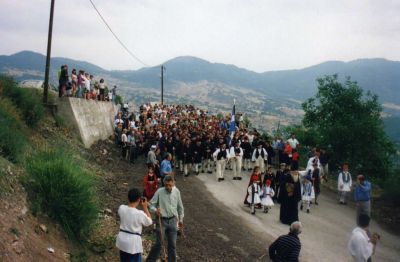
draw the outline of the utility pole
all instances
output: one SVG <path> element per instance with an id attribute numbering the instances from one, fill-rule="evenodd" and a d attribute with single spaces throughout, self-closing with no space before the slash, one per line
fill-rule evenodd
<path id="1" fill-rule="evenodd" d="M 50 62 L 51 52 L 52 32 L 53 24 L 54 8 L 55 0 L 51 0 L 50 14 L 49 25 L 48 37 L 47 50 L 46 64 L 45 73 L 44 87 L 43 96 L 43 103 L 47 105 L 48 99 L 49 79 Z"/>
<path id="2" fill-rule="evenodd" d="M 161 69 L 161 105 L 163 105 L 163 100 L 164 84 L 164 72 L 165 68 L 162 64 Z"/>

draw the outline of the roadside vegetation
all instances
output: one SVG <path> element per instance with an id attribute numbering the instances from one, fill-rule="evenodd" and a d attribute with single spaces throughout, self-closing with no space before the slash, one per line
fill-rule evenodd
<path id="1" fill-rule="evenodd" d="M 84 164 L 77 160 L 73 153 L 67 152 L 69 145 L 65 144 L 61 146 L 56 143 L 43 141 L 39 143 L 34 138 L 38 136 L 37 131 L 46 116 L 46 110 L 42 103 L 42 90 L 19 88 L 12 78 L 5 76 L 0 76 L 0 156 L 16 164 L 24 170 L 22 180 L 26 190 L 33 215 L 43 214 L 48 216 L 61 225 L 64 230 L 70 238 L 81 241 L 86 239 L 96 223 L 98 211 L 95 195 L 95 184 L 94 176 L 86 169 Z M 63 126 L 63 120 L 57 114 L 54 120 L 57 126 Z M 66 148 L 64 152 L 61 148 Z"/>

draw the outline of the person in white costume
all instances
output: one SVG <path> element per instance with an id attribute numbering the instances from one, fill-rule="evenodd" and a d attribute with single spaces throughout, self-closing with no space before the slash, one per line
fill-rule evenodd
<path id="1" fill-rule="evenodd" d="M 274 197 L 275 193 L 272 187 L 271 186 L 271 179 L 270 181 L 269 179 L 265 181 L 265 183 L 262 188 L 261 201 L 261 203 L 264 209 L 264 213 L 268 213 L 269 209 L 271 209 L 272 206 L 274 206 L 274 201 L 273 203 L 272 197 Z"/>
<path id="2" fill-rule="evenodd" d="M 349 167 L 347 163 L 343 164 L 342 172 L 339 173 L 338 178 L 338 185 L 339 199 L 339 203 L 342 204 L 347 204 L 347 197 L 350 191 L 351 191 L 352 183 L 352 177 L 349 171 Z"/>
<path id="3" fill-rule="evenodd" d="M 257 175 L 253 175 L 251 178 L 252 182 L 248 188 L 247 191 L 248 193 L 247 202 L 250 203 L 251 212 L 254 216 L 255 212 L 255 205 L 257 205 L 261 203 L 260 194 L 261 194 L 260 181 L 258 176 Z"/>
<path id="4" fill-rule="evenodd" d="M 237 140 L 234 147 L 233 145 L 230 150 L 231 164 L 232 162 L 233 172 L 233 180 L 242 180 L 242 173 L 241 175 L 242 167 L 243 150 L 240 146 L 240 140 Z"/>
<path id="5" fill-rule="evenodd" d="M 229 152 L 226 148 L 226 146 L 225 144 L 221 144 L 219 148 L 213 153 L 213 157 L 216 162 L 216 177 L 218 182 L 224 180 L 224 173 L 226 164 L 230 157 L 230 153 Z"/>
<path id="6" fill-rule="evenodd" d="M 260 169 L 260 170 L 262 174 L 265 170 L 265 161 L 269 160 L 268 159 L 268 154 L 264 148 L 262 142 L 259 142 L 257 148 L 253 150 L 252 161 L 256 163 L 255 164 L 254 166 L 258 166 Z"/>

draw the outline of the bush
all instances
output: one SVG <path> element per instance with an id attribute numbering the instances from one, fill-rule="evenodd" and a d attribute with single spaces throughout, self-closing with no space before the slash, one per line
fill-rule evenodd
<path id="1" fill-rule="evenodd" d="M 384 184 L 384 188 L 383 197 L 387 201 L 396 205 L 400 205 L 400 189 L 399 191 L 400 185 L 400 170 L 397 170 L 392 173 L 386 180 Z"/>
<path id="2" fill-rule="evenodd" d="M 22 131 L 22 126 L 20 123 L 18 112 L 10 101 L 8 101 L 5 99 L 0 99 L 0 154 L 9 160 L 13 162 L 17 162 L 23 154 L 25 147 L 27 143 L 26 137 Z"/>
<path id="3" fill-rule="evenodd" d="M 29 195 L 32 202 L 33 212 L 38 212 L 47 213 L 50 217 L 59 222 L 69 236 L 76 239 L 84 239 L 92 229 L 98 214 L 98 208 L 94 196 L 94 176 L 81 168 L 77 160 L 74 159 L 71 154 L 62 151 L 46 150 L 37 154 L 27 161 L 26 169 L 28 174 L 25 180 Z"/>
<path id="4" fill-rule="evenodd" d="M 5 76 L 0 76 L 0 91 L 1 95 L 5 96 L 11 99 L 12 102 L 16 104 L 19 109 L 21 110 L 24 120 L 29 127 L 35 127 L 39 121 L 43 118 L 44 114 L 44 108 L 42 104 L 41 97 L 41 90 L 19 88 L 12 78 Z"/>

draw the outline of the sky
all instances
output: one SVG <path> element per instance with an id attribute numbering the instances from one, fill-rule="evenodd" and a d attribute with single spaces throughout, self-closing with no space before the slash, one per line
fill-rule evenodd
<path id="1" fill-rule="evenodd" d="M 175 57 L 190 55 L 214 62 L 230 64 L 258 72 L 289 69 L 299 69 L 330 60 L 348 61 L 361 58 L 383 58 L 400 61 L 400 0 L 394 0 L 254 0 L 92 0 L 117 36 L 144 64 L 135 60 L 123 49 L 104 24 L 94 9 L 89 0 L 55 0 L 55 7 L 52 49 L 52 56 L 63 57 L 86 61 L 108 69 L 138 69 L 145 66 L 155 66 Z M 50 4 L 50 0 L 0 0 L 0 55 L 8 55 L 24 50 L 30 50 L 46 54 Z"/>

